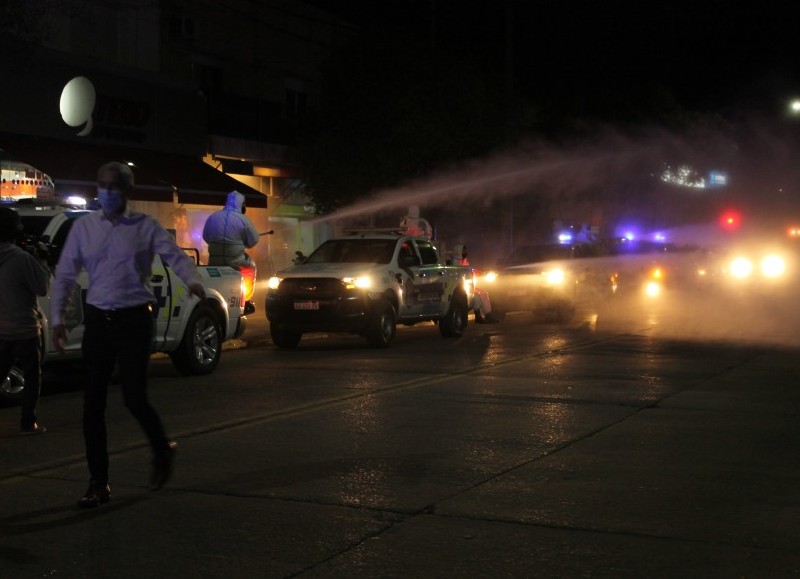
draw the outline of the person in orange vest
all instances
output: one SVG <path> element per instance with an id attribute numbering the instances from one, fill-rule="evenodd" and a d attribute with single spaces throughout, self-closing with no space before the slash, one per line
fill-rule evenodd
<path id="1" fill-rule="evenodd" d="M 477 282 L 474 288 L 473 310 L 476 315 L 476 320 L 485 321 L 490 321 L 489 313 L 491 313 L 491 304 L 488 292 L 482 288 L 478 287 Z M 466 245 L 457 245 L 455 248 L 453 263 L 454 265 L 470 267 Z M 475 280 L 479 277 L 475 274 Z"/>
<path id="2" fill-rule="evenodd" d="M 454 252 L 455 256 L 453 261 L 454 265 L 466 266 L 470 265 L 468 258 L 467 247 L 464 245 L 457 245 Z"/>
<path id="3" fill-rule="evenodd" d="M 419 207 L 415 205 L 409 206 L 408 214 L 401 220 L 400 229 L 404 234 L 413 236 L 422 237 L 428 239 L 432 239 L 432 228 L 429 222 L 425 219 L 419 216 Z"/>

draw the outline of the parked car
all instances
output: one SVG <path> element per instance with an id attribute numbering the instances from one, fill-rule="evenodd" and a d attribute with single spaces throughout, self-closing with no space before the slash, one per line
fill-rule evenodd
<path id="1" fill-rule="evenodd" d="M 206 299 L 202 301 L 190 296 L 184 283 L 157 254 L 154 259 L 150 281 L 156 300 L 154 305 L 155 329 L 151 351 L 168 353 L 178 371 L 184 374 L 207 374 L 213 372 L 220 360 L 223 341 L 243 335 L 246 324 L 246 314 L 253 312 L 253 306 L 246 307 L 242 274 L 231 267 L 202 266 L 198 268 L 206 293 Z M 46 256 L 46 266 L 54 272 L 62 248 L 72 225 L 89 211 L 59 206 L 39 206 L 31 204 L 12 207 L 20 213 L 25 235 L 19 242 L 22 247 Z M 43 329 L 42 336 L 43 362 L 47 364 L 55 361 L 80 359 L 83 333 L 83 313 L 88 280 L 87 272 L 81 272 L 64 320 L 68 330 L 68 338 L 64 346 L 67 353 L 61 354 L 54 349 L 50 339 L 50 294 L 38 299 Z M 0 402 L 16 402 L 20 399 L 25 386 L 21 372 L 14 368 L 0 384 Z"/>

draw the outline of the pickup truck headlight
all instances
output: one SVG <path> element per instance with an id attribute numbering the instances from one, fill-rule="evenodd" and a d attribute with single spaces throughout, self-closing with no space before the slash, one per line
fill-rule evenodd
<path id="1" fill-rule="evenodd" d="M 268 279 L 267 285 L 268 289 L 273 290 L 277 290 L 282 280 L 282 278 L 274 276 Z"/>
<path id="2" fill-rule="evenodd" d="M 355 277 L 345 277 L 341 280 L 345 283 L 347 289 L 368 289 L 373 285 L 372 280 L 369 276 L 359 276 Z"/>

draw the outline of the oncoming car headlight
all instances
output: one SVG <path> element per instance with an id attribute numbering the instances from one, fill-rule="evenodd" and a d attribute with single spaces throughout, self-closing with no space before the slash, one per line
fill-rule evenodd
<path id="1" fill-rule="evenodd" d="M 753 265 L 751 261 L 744 257 L 738 257 L 731 261 L 730 266 L 730 272 L 734 277 L 741 278 L 748 278 L 752 273 L 753 269 Z"/>
<path id="2" fill-rule="evenodd" d="M 282 280 L 282 278 L 274 276 L 268 279 L 267 285 L 268 289 L 272 290 L 276 290 L 280 284 Z"/>
<path id="3" fill-rule="evenodd" d="M 780 277 L 785 272 L 785 263 L 783 258 L 777 255 L 769 255 L 762 259 L 760 266 L 760 272 L 766 277 L 773 278 Z"/>
<path id="4" fill-rule="evenodd" d="M 496 281 L 497 277 L 497 273 L 493 271 L 488 271 L 483 277 L 484 281 L 488 283 L 493 283 Z"/>
<path id="5" fill-rule="evenodd" d="M 341 279 L 345 284 L 347 289 L 369 289 L 372 285 L 372 279 L 368 276 L 358 276 L 354 277 L 345 277 Z"/>
<path id="6" fill-rule="evenodd" d="M 545 280 L 548 284 L 555 285 L 559 285 L 564 283 L 565 279 L 565 273 L 563 269 L 556 268 L 556 269 L 545 271 L 542 274 Z"/>
<path id="7" fill-rule="evenodd" d="M 650 281 L 645 284 L 644 290 L 645 294 L 649 297 L 656 297 L 660 295 L 661 291 L 661 284 L 657 281 Z"/>

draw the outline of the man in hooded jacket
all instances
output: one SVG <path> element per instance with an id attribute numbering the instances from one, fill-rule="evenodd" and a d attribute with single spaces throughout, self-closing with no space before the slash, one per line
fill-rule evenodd
<path id="1" fill-rule="evenodd" d="M 0 207 L 0 380 L 5 380 L 14 364 L 22 371 L 25 382 L 22 399 L 20 428 L 23 433 L 43 433 L 46 429 L 37 421 L 36 410 L 40 393 L 42 348 L 40 335 L 41 324 L 36 297 L 47 295 L 49 273 L 31 254 L 15 245 L 14 241 L 23 229 L 17 212 L 8 207 Z"/>
<path id="2" fill-rule="evenodd" d="M 237 191 L 232 191 L 227 197 L 225 207 L 209 216 L 205 224 L 203 232 L 203 238 L 209 246 L 209 265 L 240 267 L 253 265 L 252 260 L 245 250 L 256 245 L 259 239 L 259 234 L 250 219 L 246 215 L 245 196 Z"/>

